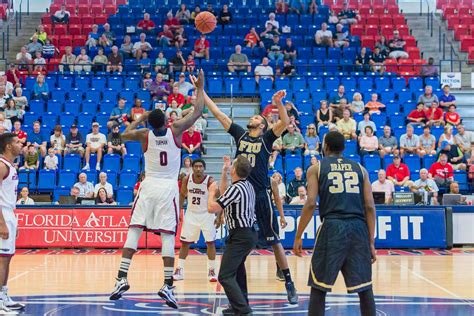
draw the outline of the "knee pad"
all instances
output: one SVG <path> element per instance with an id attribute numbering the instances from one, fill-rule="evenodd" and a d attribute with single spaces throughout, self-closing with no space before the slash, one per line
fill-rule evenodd
<path id="1" fill-rule="evenodd" d="M 162 257 L 167 257 L 174 258 L 175 256 L 174 250 L 175 244 L 175 236 L 171 234 L 161 233 L 162 245 Z"/>
<path id="2" fill-rule="evenodd" d="M 143 230 L 142 228 L 132 227 L 130 227 L 128 231 L 127 238 L 125 243 L 124 248 L 127 248 L 134 249 L 136 252 L 137 248 L 139 239 Z"/>

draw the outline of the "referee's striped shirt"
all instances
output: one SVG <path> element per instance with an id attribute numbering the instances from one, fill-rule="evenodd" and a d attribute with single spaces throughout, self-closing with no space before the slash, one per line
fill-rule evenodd
<path id="1" fill-rule="evenodd" d="M 219 198 L 217 201 L 224 210 L 225 221 L 229 230 L 237 228 L 247 228 L 252 227 L 256 220 L 255 213 L 255 192 L 251 183 L 246 180 L 238 180 L 231 185 Z"/>

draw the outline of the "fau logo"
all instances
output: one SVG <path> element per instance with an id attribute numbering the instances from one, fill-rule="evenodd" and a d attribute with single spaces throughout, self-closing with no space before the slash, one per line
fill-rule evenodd
<path id="1" fill-rule="evenodd" d="M 191 189 L 190 188 L 189 193 L 194 194 L 201 195 L 205 195 L 206 193 L 206 192 L 198 188 L 193 188 L 195 189 Z"/>

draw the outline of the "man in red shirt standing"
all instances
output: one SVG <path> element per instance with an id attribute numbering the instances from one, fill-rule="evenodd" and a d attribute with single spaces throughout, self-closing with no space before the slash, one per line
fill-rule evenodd
<path id="1" fill-rule="evenodd" d="M 411 125 L 419 125 L 424 126 L 426 122 L 426 113 L 424 110 L 424 104 L 421 102 L 419 102 L 416 109 L 410 112 L 410 113 L 407 118 Z"/>
<path id="2" fill-rule="evenodd" d="M 6 72 L 6 78 L 7 82 L 11 82 L 14 87 L 19 87 L 21 86 L 20 81 L 20 77 L 21 75 L 15 64 L 10 64 L 9 68 Z"/>
<path id="3" fill-rule="evenodd" d="M 194 125 L 189 128 L 187 132 L 183 133 L 182 138 L 182 153 L 185 154 L 194 154 L 201 155 L 201 151 L 200 146 L 201 148 L 202 139 L 201 135 L 199 132 L 195 132 L 195 128 Z"/>
<path id="4" fill-rule="evenodd" d="M 200 39 L 197 39 L 194 44 L 194 53 L 195 57 L 199 58 L 203 58 L 203 57 L 207 60 L 209 60 L 209 50 L 210 46 L 209 42 L 204 34 L 201 34 L 201 35 Z"/>
<path id="5" fill-rule="evenodd" d="M 150 19 L 150 15 L 147 13 L 144 14 L 144 19 L 140 21 L 139 22 L 137 25 L 137 29 L 144 32 L 144 33 L 149 34 L 154 30 L 156 26 L 154 22 L 151 20 Z"/>
<path id="6" fill-rule="evenodd" d="M 452 166 L 448 161 L 448 157 L 445 153 L 441 153 L 439 157 L 439 161 L 432 164 L 429 170 L 429 176 L 435 181 L 438 186 L 448 186 L 454 179 L 454 170 Z"/>
<path id="7" fill-rule="evenodd" d="M 386 171 L 387 179 L 393 182 L 395 186 L 406 186 L 408 187 L 413 184 L 410 180 L 410 171 L 407 165 L 401 162 L 401 157 L 397 155 L 393 157 L 393 163 L 388 166 Z"/>
<path id="8" fill-rule="evenodd" d="M 445 124 L 443 117 L 443 110 L 441 109 L 436 101 L 431 102 L 431 107 L 426 110 L 427 125 L 431 127 L 432 126 L 444 126 Z"/>
<path id="9" fill-rule="evenodd" d="M 173 83 L 173 89 L 172 94 L 169 95 L 167 101 L 169 107 L 174 99 L 178 103 L 179 108 L 183 107 L 184 103 L 185 103 L 185 99 L 183 95 L 179 93 L 179 86 L 176 82 L 174 85 Z"/>

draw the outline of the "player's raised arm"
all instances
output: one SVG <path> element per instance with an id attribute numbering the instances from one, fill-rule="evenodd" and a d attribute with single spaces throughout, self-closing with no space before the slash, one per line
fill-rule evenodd
<path id="1" fill-rule="evenodd" d="M 145 112 L 144 114 L 127 126 L 124 132 L 123 132 L 121 136 L 123 141 L 138 141 L 145 142 L 147 138 L 148 133 L 149 129 L 145 128 L 138 130 L 136 128 L 148 119 L 150 112 Z"/>
<path id="2" fill-rule="evenodd" d="M 369 235 L 368 237 L 370 242 L 371 253 L 372 259 L 373 264 L 376 260 L 376 254 L 374 242 L 375 238 L 375 227 L 376 215 L 375 204 L 373 198 L 372 190 L 371 185 L 368 174 L 365 168 L 361 167 L 364 175 L 364 185 L 363 183 L 364 190 L 363 195 L 364 193 L 365 214 Z"/>
<path id="3" fill-rule="evenodd" d="M 312 218 L 316 207 L 316 202 L 318 194 L 319 162 L 309 168 L 307 172 L 307 199 L 302 209 L 300 221 L 298 225 L 293 248 L 295 255 L 301 256 L 302 252 L 302 242 L 301 237 L 308 224 Z"/>
<path id="4" fill-rule="evenodd" d="M 284 90 L 280 90 L 274 94 L 272 98 L 272 102 L 278 107 L 279 119 L 275 125 L 273 126 L 273 130 L 274 134 L 278 137 L 280 137 L 290 123 L 290 119 L 288 115 L 288 113 L 282 101 L 282 100 L 286 95 L 286 91 Z"/>

